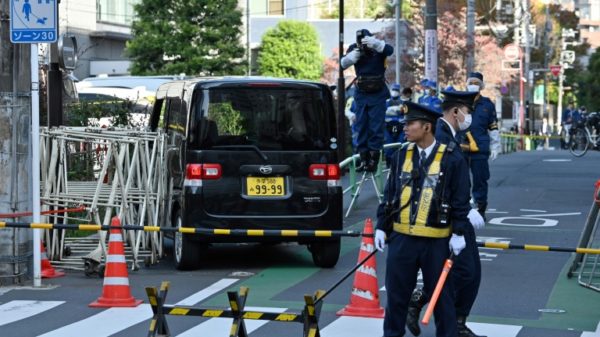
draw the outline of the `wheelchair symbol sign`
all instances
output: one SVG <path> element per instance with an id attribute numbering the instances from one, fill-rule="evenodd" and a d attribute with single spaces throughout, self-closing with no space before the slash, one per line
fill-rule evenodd
<path id="1" fill-rule="evenodd" d="M 57 16 L 57 0 L 11 0 L 10 31 L 11 42 L 16 43 L 47 43 L 56 42 L 58 37 Z"/>

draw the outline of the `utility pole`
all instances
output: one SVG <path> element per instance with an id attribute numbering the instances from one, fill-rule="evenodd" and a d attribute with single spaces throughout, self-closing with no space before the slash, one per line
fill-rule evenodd
<path id="1" fill-rule="evenodd" d="M 519 87 L 520 91 L 519 98 L 519 110 L 517 120 L 517 125 L 519 134 L 523 134 L 524 114 L 524 106 L 523 83 L 522 79 L 523 75 L 523 53 L 520 53 L 519 62 Z M 521 0 L 515 0 L 514 28 L 514 43 L 518 46 L 520 46 L 520 31 L 519 29 L 522 16 L 522 11 Z"/>
<path id="2" fill-rule="evenodd" d="M 10 39 L 10 1 L 0 1 L 0 119 L 8 124 L 0 135 L 0 143 L 4 151 L 0 153 L 0 157 L 6 165 L 0 165 L 0 176 L 5 178 L 0 186 L 0 213 L 9 213 L 29 211 L 29 206 L 32 202 L 32 176 L 30 169 L 31 165 L 30 128 L 31 87 L 30 78 L 30 46 L 19 44 L 13 44 Z M 2 285 L 22 283 L 24 276 L 32 272 L 28 265 L 31 257 L 30 234 L 29 230 L 14 229 L 0 231 L 0 281 Z M 18 219 L 23 222 L 27 219 Z"/>
<path id="3" fill-rule="evenodd" d="M 251 60 L 250 29 L 250 0 L 246 0 L 246 33 L 247 55 L 247 59 L 248 65 L 247 76 L 251 76 Z"/>
<path id="4" fill-rule="evenodd" d="M 544 64 L 543 69 L 549 69 L 548 61 L 549 47 L 547 37 L 550 30 L 549 13 L 549 3 L 547 0 L 545 3 L 545 10 L 544 37 L 543 42 L 544 40 L 543 52 L 544 50 Z M 543 100 L 542 119 L 547 113 L 547 96 L 548 92 L 547 87 L 548 84 L 547 71 L 544 72 Z"/>
<path id="5" fill-rule="evenodd" d="M 467 0 L 467 28 L 466 51 L 467 55 L 466 62 L 467 78 L 470 73 L 474 71 L 475 65 L 475 0 Z"/>
<path id="6" fill-rule="evenodd" d="M 525 56 L 521 81 L 524 81 L 525 88 L 524 89 L 524 93 L 526 93 L 526 102 L 529 102 L 528 117 L 532 120 L 532 124 L 529 130 L 530 132 L 535 130 L 535 112 L 531 103 L 528 81 L 522 77 L 524 76 L 528 76 L 529 72 L 531 49 L 530 44 L 531 46 L 532 41 L 530 41 L 530 21 L 531 17 L 529 9 L 529 0 L 523 0 L 522 12 L 524 16 L 522 22 L 523 20 L 523 35 L 525 47 Z"/>
<path id="7" fill-rule="evenodd" d="M 339 61 L 338 59 L 339 66 L 339 70 L 337 90 L 338 107 L 337 116 L 338 116 L 337 120 L 338 152 L 339 158 L 340 160 L 345 157 L 345 149 L 346 145 L 345 138 L 345 130 L 344 125 L 346 125 L 345 120 L 345 85 L 344 70 L 342 66 L 341 60 L 344 54 L 344 0 L 339 0 Z"/>
<path id="8" fill-rule="evenodd" d="M 436 0 L 426 0 L 425 19 L 425 77 L 431 81 L 437 82 L 438 78 L 438 57 L 437 50 L 438 46 L 437 37 L 437 7 Z"/>
<path id="9" fill-rule="evenodd" d="M 400 33 L 400 24 L 402 12 L 401 9 L 402 4 L 402 0 L 395 0 L 395 55 L 396 59 L 395 70 L 395 83 L 400 83 L 400 77 L 401 67 L 400 58 L 401 54 Z"/>

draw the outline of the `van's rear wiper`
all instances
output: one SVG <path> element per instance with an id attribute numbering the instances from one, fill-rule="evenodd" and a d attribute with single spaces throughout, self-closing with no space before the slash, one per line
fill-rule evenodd
<path id="1" fill-rule="evenodd" d="M 213 149 L 249 149 L 253 150 L 257 153 L 258 153 L 261 158 L 266 161 L 269 158 L 255 145 L 220 145 L 218 146 L 212 146 Z"/>

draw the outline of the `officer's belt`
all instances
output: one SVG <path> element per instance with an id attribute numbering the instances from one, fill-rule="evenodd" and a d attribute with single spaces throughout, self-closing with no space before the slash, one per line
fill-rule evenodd
<path id="1" fill-rule="evenodd" d="M 451 232 L 451 227 L 440 228 L 427 226 L 427 221 L 430 211 L 435 189 L 439 180 L 441 168 L 441 162 L 446 148 L 446 144 L 440 144 L 438 148 L 433 161 L 430 165 L 426 176 L 421 187 L 421 193 L 416 214 L 413 213 L 411 204 L 412 187 L 409 185 L 403 188 L 401 195 L 401 205 L 409 205 L 400 211 L 400 223 L 394 223 L 393 229 L 397 232 L 404 234 L 417 236 L 439 238 L 448 237 Z M 411 143 L 407 149 L 402 171 L 402 178 L 410 177 L 413 169 L 413 161 L 414 143 Z"/>

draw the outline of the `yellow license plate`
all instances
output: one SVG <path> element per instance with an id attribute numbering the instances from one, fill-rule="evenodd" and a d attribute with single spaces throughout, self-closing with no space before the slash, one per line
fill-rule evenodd
<path id="1" fill-rule="evenodd" d="M 247 177 L 247 196 L 284 196 L 285 189 L 284 186 L 284 177 Z"/>

